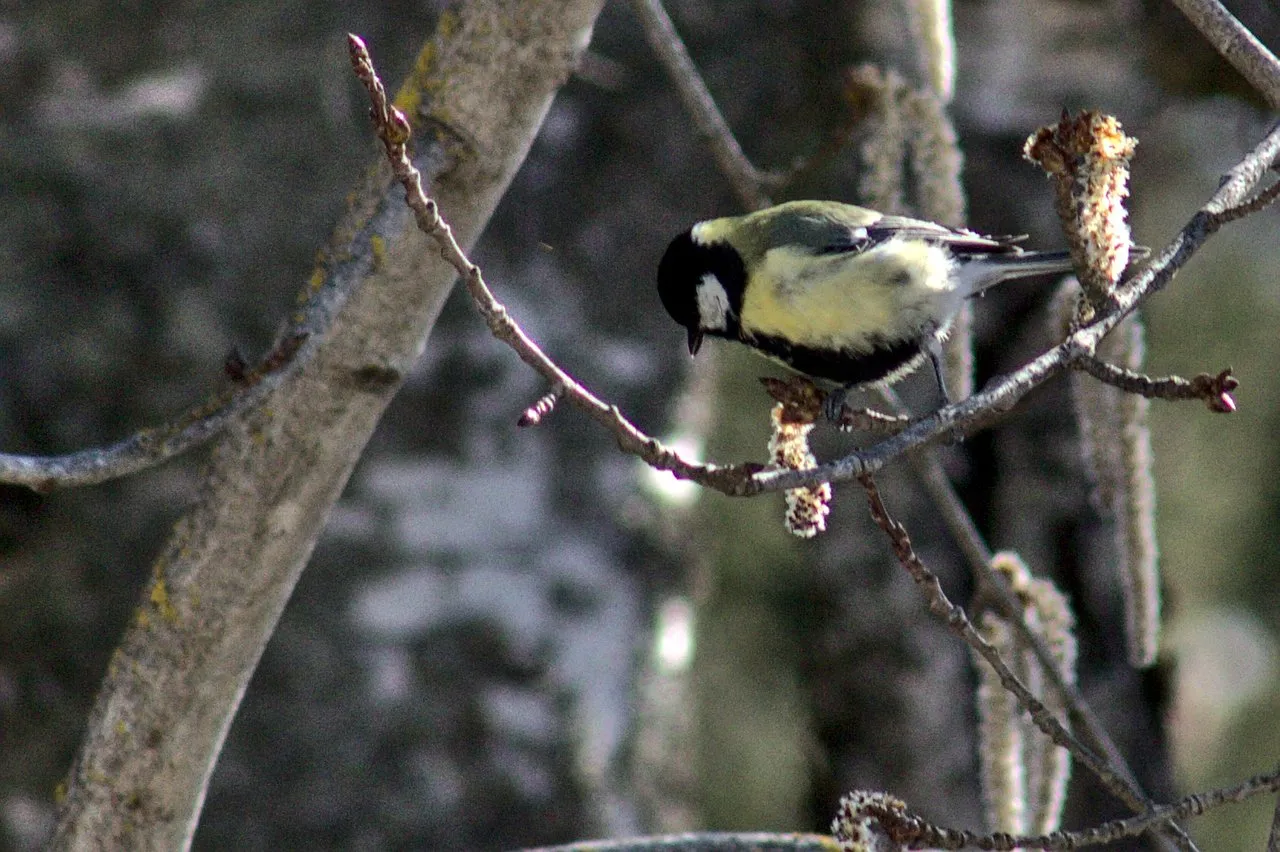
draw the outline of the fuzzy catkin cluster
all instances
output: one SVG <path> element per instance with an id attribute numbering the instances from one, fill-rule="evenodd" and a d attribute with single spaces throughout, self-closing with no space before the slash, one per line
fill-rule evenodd
<path id="1" fill-rule="evenodd" d="M 1129 161 L 1135 151 L 1137 140 L 1124 134 L 1118 121 L 1113 117 L 1090 111 L 1083 111 L 1073 118 L 1064 113 L 1058 124 L 1040 129 L 1024 144 L 1024 156 L 1041 167 L 1054 180 L 1056 208 L 1068 238 L 1074 262 L 1090 304 L 1098 307 L 1107 302 L 1130 259 L 1131 238 L 1124 201 L 1128 194 Z"/>
<path id="2" fill-rule="evenodd" d="M 812 420 L 798 419 L 788 416 L 788 406 L 778 402 L 771 411 L 772 430 L 769 445 L 769 452 L 774 463 L 783 468 L 794 470 L 804 470 L 816 466 L 816 460 L 809 447 L 808 436 L 814 425 Z M 785 492 L 786 510 L 784 522 L 787 530 L 798 537 L 811 538 L 824 531 L 832 497 L 832 489 L 830 483 L 822 483 L 815 487 L 792 489 Z"/>
<path id="3" fill-rule="evenodd" d="M 1064 806 L 1071 765 L 1070 754 L 1038 730 L 999 681 L 997 674 L 975 654 L 979 677 L 977 700 L 983 797 L 989 829 L 1014 834 L 1044 834 L 1057 830 Z M 1017 553 L 1003 552 L 993 555 L 991 569 L 1004 576 L 1021 607 L 1021 619 L 1045 642 L 1065 683 L 1074 684 L 1077 653 L 1073 616 L 1066 600 L 1050 581 L 1035 578 Z M 994 612 L 985 612 L 979 631 L 1000 653 L 1020 680 L 1061 719 L 1065 708 L 1054 690 L 1045 688 L 1048 677 L 1034 653 L 1018 635 L 1012 624 Z"/>

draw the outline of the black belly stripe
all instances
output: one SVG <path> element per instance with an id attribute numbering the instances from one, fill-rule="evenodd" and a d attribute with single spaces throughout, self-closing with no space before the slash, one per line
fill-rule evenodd
<path id="1" fill-rule="evenodd" d="M 923 355 L 919 342 L 910 340 L 885 344 L 865 353 L 857 353 L 846 350 L 827 350 L 792 344 L 783 338 L 766 335 L 741 335 L 741 341 L 807 375 L 832 381 L 848 386 L 871 384 L 901 374 L 914 367 Z"/>

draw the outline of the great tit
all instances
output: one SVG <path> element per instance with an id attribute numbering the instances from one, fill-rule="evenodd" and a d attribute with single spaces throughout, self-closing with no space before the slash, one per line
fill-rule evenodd
<path id="1" fill-rule="evenodd" d="M 702 221 L 674 238 L 658 266 L 658 290 L 663 305 L 674 320 L 686 328 L 689 352 L 696 355 L 706 335 L 738 341 L 808 376 L 838 384 L 839 390 L 828 397 L 827 414 L 836 417 L 848 388 L 895 382 L 930 358 L 944 398 L 947 394 L 940 367 L 940 344 L 965 300 L 1005 280 L 1069 271 L 1072 265 L 1068 254 L 1023 251 L 1012 237 L 993 237 L 832 201 L 792 201 L 745 215 Z"/>

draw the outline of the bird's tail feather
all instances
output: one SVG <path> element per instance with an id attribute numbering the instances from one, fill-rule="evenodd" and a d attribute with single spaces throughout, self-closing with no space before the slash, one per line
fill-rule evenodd
<path id="1" fill-rule="evenodd" d="M 1024 252 L 986 256 L 977 264 L 961 265 L 958 272 L 962 290 L 971 296 L 977 295 L 992 287 L 1009 280 L 1071 272 L 1074 267 L 1070 253 L 1066 251 L 1050 252 Z M 1129 259 L 1131 264 L 1146 258 L 1152 252 L 1146 246 L 1131 245 Z"/>
<path id="2" fill-rule="evenodd" d="M 1015 279 L 1070 272 L 1073 266 L 1069 252 L 1057 252 L 1025 252 L 987 256 L 978 261 L 960 265 L 957 271 L 961 291 L 970 296 L 975 296 L 1003 282 Z"/>

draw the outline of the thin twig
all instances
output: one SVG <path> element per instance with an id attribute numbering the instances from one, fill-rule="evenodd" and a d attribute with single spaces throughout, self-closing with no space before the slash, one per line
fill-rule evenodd
<path id="1" fill-rule="evenodd" d="M 1224 224 L 1249 215 L 1259 212 L 1274 203 L 1280 195 L 1280 181 L 1276 181 L 1265 189 L 1259 192 L 1252 198 L 1242 202 L 1234 207 L 1223 211 L 1215 217 L 1219 224 Z"/>
<path id="2" fill-rule="evenodd" d="M 404 186 L 406 200 L 421 231 L 437 242 L 443 258 L 455 268 L 494 337 L 511 347 L 521 359 L 561 392 L 563 398 L 582 410 L 614 434 L 622 450 L 638 456 L 657 469 L 672 471 L 676 476 L 730 493 L 736 493 L 761 465 L 728 466 L 704 465 L 687 461 L 676 452 L 640 431 L 614 407 L 600 400 L 544 354 L 513 319 L 489 289 L 478 266 L 471 262 L 453 237 L 450 225 L 441 217 L 437 204 L 423 193 L 421 175 L 409 159 L 406 147 L 409 123 L 402 113 L 390 104 L 364 43 L 356 35 L 347 35 L 352 64 L 370 96 L 372 117 L 396 179 Z"/>
<path id="3" fill-rule="evenodd" d="M 1120 777 L 1128 781 L 1134 790 L 1138 789 L 1136 778 L 1121 752 L 1075 684 L 1066 681 L 1043 637 L 1028 626 L 1007 579 L 991 568 L 992 553 L 934 453 L 927 451 L 908 453 L 908 461 L 922 482 L 934 505 L 978 580 L 982 592 L 1014 626 L 1020 640 L 1031 649 L 1046 676 L 1049 685 L 1063 702 L 1073 730 L 1105 759 Z M 1151 806 L 1151 801 L 1144 797 L 1141 802 L 1143 809 Z"/>
<path id="4" fill-rule="evenodd" d="M 1086 356 L 1073 361 L 1072 367 L 1088 373 L 1096 379 L 1125 391 L 1149 398 L 1172 400 L 1198 399 L 1204 401 L 1209 409 L 1217 413 L 1233 413 L 1237 408 L 1231 393 L 1240 385 L 1228 369 L 1214 375 L 1203 373 L 1187 379 L 1177 376 L 1155 378 L 1103 361 L 1095 356 Z"/>
<path id="5" fill-rule="evenodd" d="M 839 852 L 833 839 L 827 836 L 807 834 L 731 833 L 707 832 L 582 842 L 559 846 L 524 850 L 524 852 Z"/>
<path id="6" fill-rule="evenodd" d="M 954 541 L 968 562 L 974 577 L 981 577 L 989 572 L 992 553 L 967 508 L 963 505 L 937 455 L 929 450 L 907 454 L 908 460 L 939 512 Z M 901 416 L 906 415 L 906 408 L 894 389 L 886 387 L 876 391 L 890 410 Z M 1016 606 L 1010 612 L 1017 612 Z"/>
<path id="7" fill-rule="evenodd" d="M 858 478 L 867 493 L 873 519 L 887 535 L 900 563 L 926 596 L 930 612 L 942 619 L 946 625 L 983 657 L 997 674 L 1003 687 L 1017 699 L 1037 727 L 1058 745 L 1067 749 L 1134 810 L 1141 812 L 1149 810 L 1150 804 L 1139 789 L 1115 770 L 1063 726 L 1052 713 L 1021 681 L 1011 670 L 994 647 L 974 628 L 963 609 L 949 600 L 937 578 L 915 552 L 905 528 L 889 515 L 872 477 L 868 475 Z M 1185 840 L 1185 835 L 1173 825 L 1181 840 Z M 1183 848 L 1193 848 L 1187 839 Z"/>
<path id="8" fill-rule="evenodd" d="M 1173 0 L 1174 3 L 1219 53 L 1257 89 L 1273 108 L 1280 108 L 1280 60 L 1217 0 Z"/>
<path id="9" fill-rule="evenodd" d="M 908 450 L 991 417 L 992 413 L 1008 409 L 1029 391 L 1077 360 L 1090 355 L 1098 340 L 1109 331 L 1148 294 L 1162 288 L 1221 224 L 1215 217 L 1239 204 L 1280 152 L 1280 126 L 1229 174 L 1228 179 L 1167 249 L 1128 283 L 1109 307 L 1068 339 L 1013 373 L 992 382 L 984 391 L 921 420 L 900 434 L 865 450 L 806 471 L 782 471 L 748 463 L 728 466 L 692 463 L 635 427 L 615 407 L 602 402 L 555 364 L 529 339 L 491 294 L 478 268 L 467 259 L 449 233 L 434 204 L 422 194 L 420 178 L 400 150 L 389 144 L 388 153 L 421 228 L 441 244 L 443 257 L 456 267 L 494 334 L 553 385 L 564 385 L 566 399 L 614 433 L 622 450 L 637 455 L 652 466 L 735 497 L 850 480 L 875 471 Z"/>
<path id="10" fill-rule="evenodd" d="M 158 465 L 215 437 L 230 423 L 262 401 L 278 386 L 286 367 L 295 362 L 306 338 L 304 332 L 284 336 L 258 366 L 233 378 L 237 389 L 196 407 L 171 423 L 141 430 L 114 444 L 55 456 L 32 456 L 0 453 L 0 482 L 25 486 L 45 494 L 57 488 L 91 485 L 123 477 Z"/>
<path id="11" fill-rule="evenodd" d="M 982 591 L 1014 625 L 1021 639 L 1035 654 L 1051 685 L 1064 704 L 1074 731 L 1103 756 L 1118 775 L 1129 783 L 1131 791 L 1139 789 L 1134 774 L 1116 745 L 1074 683 L 1067 683 L 1042 636 L 1030 629 L 1021 615 L 1022 609 L 1004 577 L 991 569 L 992 553 L 934 453 L 926 449 L 906 454 L 908 460 L 922 482 L 941 518 L 970 565 Z M 906 410 L 896 393 L 890 387 L 876 391 L 890 411 L 903 415 Z M 1144 797 L 1134 807 L 1139 810 L 1151 807 L 1152 802 Z M 1112 791 L 1124 801 L 1126 793 L 1123 787 Z M 1182 844 L 1181 840 L 1174 838 L 1175 843 Z"/>
<path id="12" fill-rule="evenodd" d="M 768 180 L 746 157 L 697 70 L 671 19 L 659 0 L 633 0 L 632 7 L 639 18 L 649 43 L 668 72 L 686 109 L 692 117 L 699 133 L 710 147 L 719 167 L 744 207 L 753 210 L 769 206 L 771 202 L 762 187 Z"/>
<path id="13" fill-rule="evenodd" d="M 1212 218 L 1216 218 L 1216 226 L 1234 219 L 1233 209 L 1250 203 L 1250 196 L 1267 172 L 1280 166 L 1280 120 L 1274 124 L 1261 142 L 1226 174 L 1213 198 L 1202 209 Z"/>
<path id="14" fill-rule="evenodd" d="M 852 808 L 852 812 L 845 816 L 843 808 L 850 806 L 842 802 L 842 820 L 851 823 L 863 818 L 872 821 L 878 833 L 895 844 L 895 848 L 960 850 L 970 848 L 1008 852 L 1019 849 L 1069 850 L 1080 847 L 1109 843 L 1150 830 L 1160 823 L 1200 815 L 1213 808 L 1243 801 L 1253 796 L 1280 789 L 1280 770 L 1249 778 L 1240 784 L 1188 796 L 1170 805 L 1157 806 L 1148 813 L 1111 821 L 1079 831 L 1057 831 L 1044 835 L 1021 836 L 1004 833 L 980 834 L 970 831 L 936 826 L 925 819 L 908 811 L 900 800 L 889 800 L 873 795 L 865 795 Z"/>
<path id="15" fill-rule="evenodd" d="M 1236 167 L 1214 197 L 1152 265 L 1143 270 L 1096 320 L 1019 370 L 992 383 L 986 390 L 921 420 L 898 435 L 863 451 L 809 470 L 789 471 L 747 463 L 727 466 L 692 463 L 640 430 L 614 407 L 604 403 L 547 357 L 511 318 L 489 290 L 480 271 L 458 247 L 434 203 L 423 194 L 420 177 L 395 139 L 403 135 L 401 130 L 380 128 L 394 172 L 405 188 L 406 198 L 422 230 L 439 243 L 443 255 L 457 270 L 493 333 L 554 387 L 564 387 L 564 398 L 612 432 L 623 450 L 638 456 L 655 468 L 737 497 L 845 481 L 876 471 L 906 451 L 1008 409 L 1031 389 L 1067 367 L 1073 360 L 1090 354 L 1098 341 L 1149 293 L 1162 287 L 1219 225 L 1210 218 L 1235 205 L 1249 192 L 1280 151 L 1280 127 Z M 403 116 L 389 109 L 363 44 L 352 35 L 352 59 L 370 91 L 375 122 L 408 124 Z"/>

